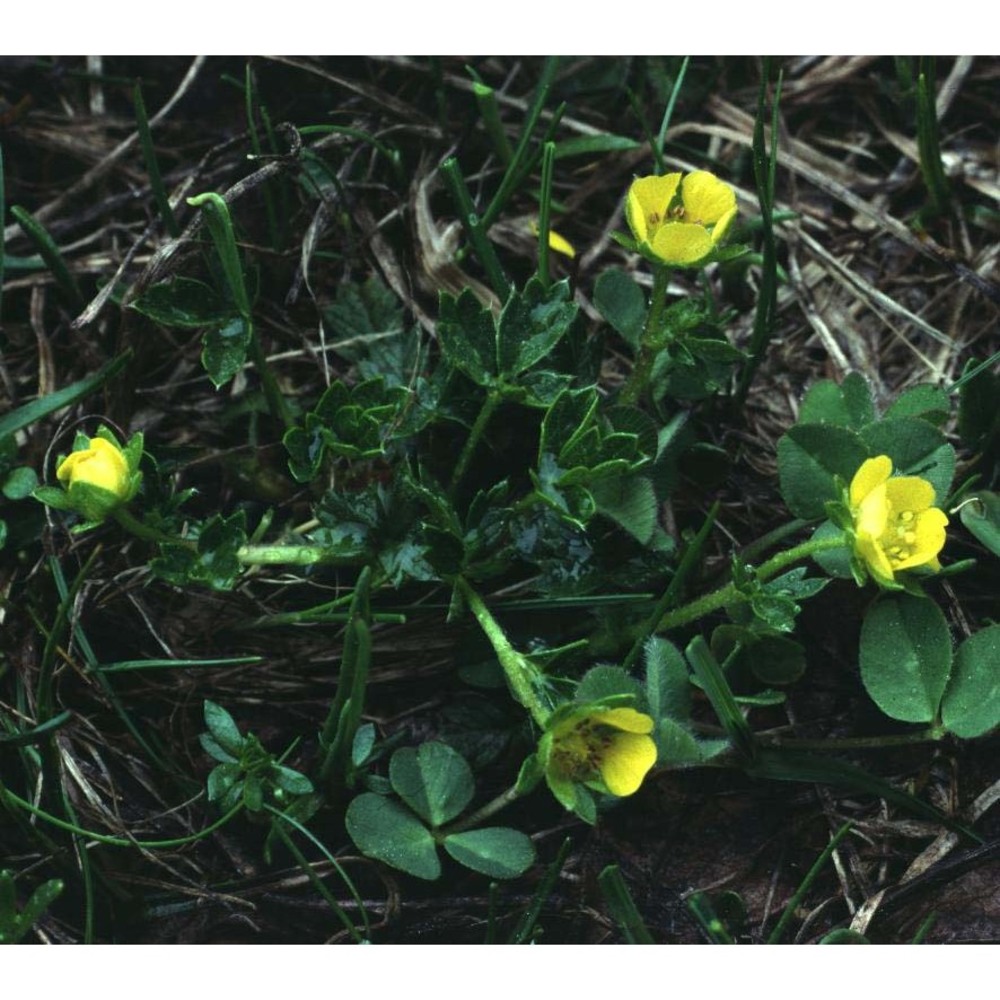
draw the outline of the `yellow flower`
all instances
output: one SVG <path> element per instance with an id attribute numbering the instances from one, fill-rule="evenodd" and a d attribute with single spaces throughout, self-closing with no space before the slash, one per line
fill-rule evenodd
<path id="1" fill-rule="evenodd" d="M 575 796 L 572 786 L 578 781 L 617 796 L 629 796 L 637 790 L 657 759 L 656 745 L 650 735 L 654 724 L 649 716 L 627 707 L 611 708 L 590 706 L 578 707 L 559 718 L 542 737 L 539 754 L 549 786 L 558 799 L 570 808 Z"/>
<path id="2" fill-rule="evenodd" d="M 626 217 L 641 252 L 665 264 L 678 265 L 694 265 L 707 256 L 726 233 L 737 212 L 735 191 L 708 171 L 696 171 L 684 177 L 679 173 L 638 178 L 630 186 L 626 200 Z"/>
<path id="3" fill-rule="evenodd" d="M 949 520 L 943 511 L 933 506 L 935 498 L 934 488 L 927 480 L 913 476 L 892 477 L 892 461 L 887 455 L 881 455 L 864 462 L 853 477 L 849 490 L 849 500 L 854 523 L 855 551 L 878 582 L 892 583 L 896 572 L 923 566 L 939 571 L 940 565 L 937 557 L 945 542 L 945 527 Z"/>

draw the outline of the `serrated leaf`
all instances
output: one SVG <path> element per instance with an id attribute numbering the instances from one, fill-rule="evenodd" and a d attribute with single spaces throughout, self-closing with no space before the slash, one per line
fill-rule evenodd
<path id="1" fill-rule="evenodd" d="M 448 363 L 462 372 L 479 385 L 486 386 L 494 384 L 498 375 L 496 351 L 496 327 L 491 310 L 482 305 L 471 290 L 465 288 L 457 299 L 446 293 L 442 293 L 437 331 L 438 340 L 443 354 Z"/>
<path id="2" fill-rule="evenodd" d="M 403 748 L 395 752 L 390 762 L 389 775 L 393 788 L 403 801 L 432 826 L 436 828 L 456 817 L 468 804 L 474 792 L 474 781 L 471 770 L 462 756 L 446 744 L 434 740 L 423 744 L 418 748 Z"/>
<path id="3" fill-rule="evenodd" d="M 944 615 L 932 600 L 903 593 L 884 596 L 871 608 L 862 625 L 859 656 L 862 680 L 867 691 L 882 711 L 891 718 L 909 722 L 931 722 L 936 716 L 950 671 L 952 657 L 950 636 Z"/>
<path id="4" fill-rule="evenodd" d="M 640 475 L 609 477 L 591 485 L 591 490 L 598 512 L 613 520 L 643 545 L 649 544 L 658 523 L 659 504 L 651 481 Z"/>
<path id="5" fill-rule="evenodd" d="M 441 875 L 441 866 L 434 839 L 428 830 L 415 816 L 394 800 L 367 791 L 355 798 L 348 807 L 345 818 L 346 828 L 356 846 L 366 855 L 382 861 L 400 870 L 426 880 L 435 880 Z"/>
<path id="6" fill-rule="evenodd" d="M 492 827 L 452 834 L 445 838 L 443 845 L 450 856 L 464 866 L 493 878 L 514 878 L 524 873 L 535 862 L 535 851 L 532 842 L 525 834 L 513 829 L 501 827 Z"/>
<path id="7" fill-rule="evenodd" d="M 792 427 L 778 442 L 778 467 L 782 494 L 791 512 L 800 518 L 811 519 L 824 517 L 826 501 L 841 499 L 834 479 L 837 475 L 847 483 L 868 456 L 868 448 L 856 433 L 846 428 L 823 424 L 802 424 Z"/>
<path id="8" fill-rule="evenodd" d="M 991 625 L 981 630 L 963 642 L 956 652 L 952 675 L 945 692 L 942 704 L 942 721 L 949 730 L 959 737 L 972 738 L 983 735 L 1000 725 L 1000 625 Z"/>
<path id="9" fill-rule="evenodd" d="M 938 425 L 947 418 L 951 411 L 951 401 L 949 395 L 940 387 L 928 384 L 919 384 L 903 391 L 898 398 L 885 412 L 885 419 L 894 419 L 906 417 L 920 417 Z"/>
<path id="10" fill-rule="evenodd" d="M 549 354 L 567 331 L 576 316 L 577 308 L 571 298 L 568 281 L 563 280 L 546 288 L 537 278 L 531 278 L 522 292 L 513 292 L 501 312 L 496 332 L 496 353 L 498 373 L 503 377 L 510 378 L 530 369 Z"/>

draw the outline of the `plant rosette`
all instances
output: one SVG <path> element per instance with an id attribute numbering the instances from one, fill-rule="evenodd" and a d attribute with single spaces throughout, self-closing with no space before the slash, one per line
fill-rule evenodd
<path id="1" fill-rule="evenodd" d="M 75 512 L 86 522 L 73 530 L 84 530 L 101 523 L 118 508 L 128 503 L 137 494 L 142 478 L 139 466 L 143 452 L 143 436 L 140 432 L 132 436 L 123 448 L 109 429 L 101 425 L 94 437 L 78 434 L 72 452 L 67 456 L 59 456 L 55 475 L 63 488 L 43 486 L 34 491 L 35 498 L 53 508 Z"/>
<path id="2" fill-rule="evenodd" d="M 634 238 L 634 248 L 653 263 L 674 266 L 697 266 L 707 263 L 726 234 L 737 213 L 736 197 L 733 188 L 708 171 L 696 171 L 684 176 L 680 172 L 636 178 L 627 192 L 625 205 L 626 217 Z"/>
<path id="3" fill-rule="evenodd" d="M 882 588 L 896 590 L 905 589 L 905 573 L 909 570 L 941 571 L 938 556 L 945 544 L 948 516 L 935 505 L 935 490 L 930 482 L 919 476 L 893 476 L 891 459 L 884 454 L 864 461 L 853 477 L 843 501 L 830 511 L 833 520 L 846 529 L 851 539 L 853 573 L 862 585 L 869 576 Z"/>
<path id="4" fill-rule="evenodd" d="M 655 724 L 650 716 L 620 704 L 621 699 L 616 697 L 602 701 L 562 706 L 551 714 L 539 743 L 538 759 L 550 790 L 565 807 L 592 823 L 594 819 L 593 801 L 586 793 L 581 797 L 581 785 L 594 791 L 624 797 L 634 794 L 657 759 L 656 745 L 651 735 Z"/>

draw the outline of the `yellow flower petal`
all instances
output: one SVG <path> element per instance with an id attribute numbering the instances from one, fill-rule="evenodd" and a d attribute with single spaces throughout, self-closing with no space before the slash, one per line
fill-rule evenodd
<path id="1" fill-rule="evenodd" d="M 651 717 L 632 708 L 622 707 L 595 712 L 591 717 L 597 723 L 630 733 L 639 734 L 649 734 L 653 728 L 653 721 Z"/>
<path id="2" fill-rule="evenodd" d="M 630 187 L 626 199 L 626 218 L 638 243 L 647 243 L 666 218 L 667 210 L 676 193 L 681 181 L 681 173 L 672 173 L 666 175 L 637 178 Z"/>
<path id="3" fill-rule="evenodd" d="M 684 223 L 673 223 L 663 226 L 657 231 L 650 244 L 653 253 L 665 263 L 681 265 L 695 263 L 709 254 L 713 245 L 711 236 L 703 226 Z"/>
<path id="4" fill-rule="evenodd" d="M 730 213 L 735 213 L 736 203 L 735 193 L 732 188 L 708 171 L 697 171 L 685 176 L 682 187 L 682 195 L 685 221 L 698 225 L 705 226 L 716 224 Z"/>
<path id="5" fill-rule="evenodd" d="M 550 229 L 549 233 L 548 242 L 550 249 L 571 258 L 576 257 L 576 251 L 572 244 L 560 234 L 554 230 Z"/>
<path id="6" fill-rule="evenodd" d="M 887 498 L 887 483 L 882 483 L 869 492 L 862 500 L 855 516 L 855 523 L 858 532 L 877 539 L 881 537 L 885 531 L 888 522 L 889 512 L 889 504 Z"/>
<path id="7" fill-rule="evenodd" d="M 633 794 L 640 786 L 647 773 L 655 763 L 657 755 L 655 743 L 649 736 L 631 732 L 620 732 L 612 738 L 611 744 L 606 749 L 598 765 L 602 779 L 610 792 L 617 796 L 627 796 Z"/>
<path id="8" fill-rule="evenodd" d="M 945 527 L 948 523 L 948 519 L 944 512 L 936 508 L 930 508 L 918 514 L 915 519 L 914 541 L 912 545 L 912 551 L 909 556 L 894 562 L 894 569 L 900 570 L 937 562 L 937 555 L 943 547 L 946 539 Z"/>
<path id="9" fill-rule="evenodd" d="M 732 222 L 735 218 L 737 214 L 737 207 L 734 205 L 732 209 L 723 215 L 715 225 L 711 234 L 712 243 L 716 244 L 722 240 L 728 231 Z"/>
<path id="10" fill-rule="evenodd" d="M 878 486 L 885 482 L 890 477 L 892 470 L 892 462 L 888 456 L 883 455 L 865 461 L 855 474 L 850 485 L 850 503 L 852 508 L 858 507 L 867 496 Z"/>
<path id="11" fill-rule="evenodd" d="M 928 481 L 918 477 L 894 477 L 887 480 L 886 485 L 887 500 L 894 511 L 911 511 L 916 512 L 925 510 L 933 505 L 935 497 L 935 491 Z"/>

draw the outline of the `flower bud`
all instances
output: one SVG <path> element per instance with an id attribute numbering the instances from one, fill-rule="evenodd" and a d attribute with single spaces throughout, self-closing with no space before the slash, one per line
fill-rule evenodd
<path id="1" fill-rule="evenodd" d="M 56 477 L 66 490 L 61 503 L 48 494 L 56 492 L 48 488 L 36 492 L 45 502 L 74 511 L 90 522 L 96 523 L 105 519 L 111 512 L 133 497 L 139 485 L 139 474 L 133 467 L 141 454 L 141 436 L 138 436 L 138 448 L 123 449 L 102 429 L 104 435 L 91 438 L 78 438 L 77 449 L 60 462 L 56 471 Z"/>

